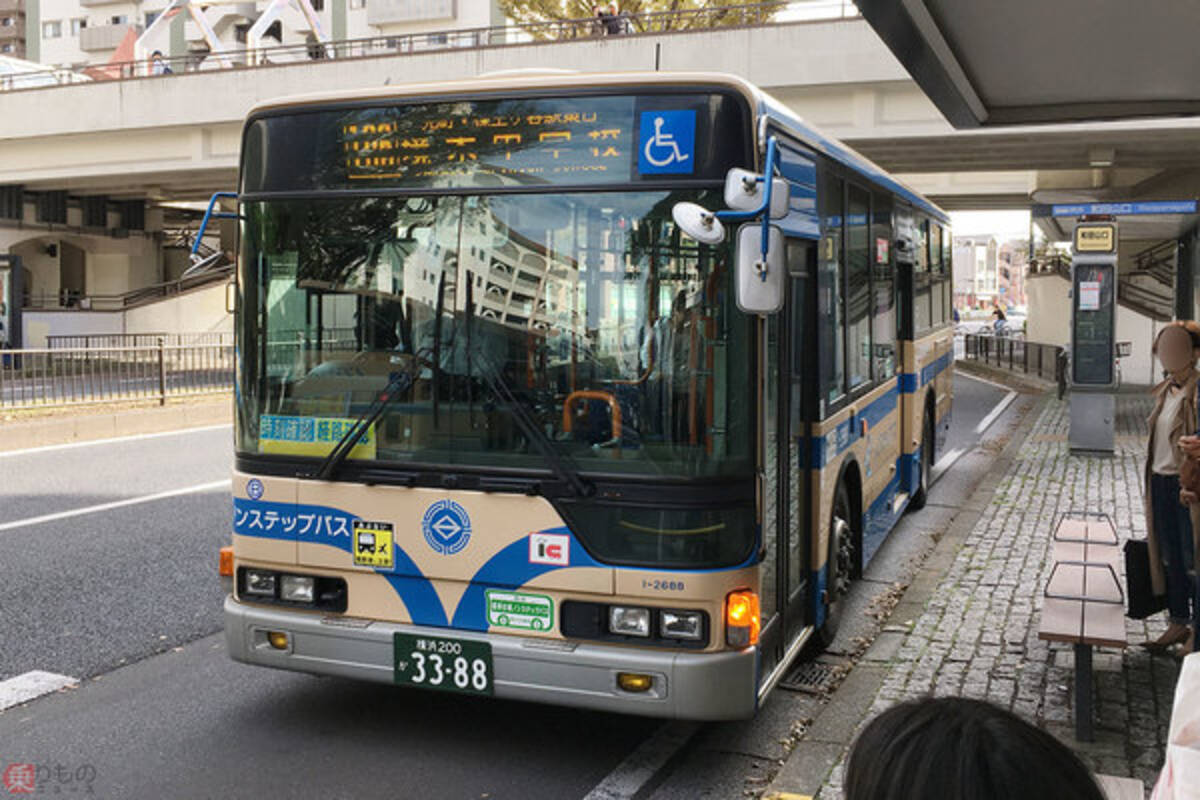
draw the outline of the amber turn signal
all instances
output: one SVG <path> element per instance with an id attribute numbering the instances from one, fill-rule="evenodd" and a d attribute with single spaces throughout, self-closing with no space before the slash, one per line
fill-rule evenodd
<path id="1" fill-rule="evenodd" d="M 233 549 L 231 545 L 220 547 L 219 554 L 219 575 L 223 577 L 232 577 L 234 573 L 234 568 Z"/>
<path id="2" fill-rule="evenodd" d="M 735 647 L 745 647 L 757 644 L 761 626 L 759 598 L 755 592 L 747 590 L 740 590 L 728 594 L 726 600 L 726 640 L 729 645 Z"/>

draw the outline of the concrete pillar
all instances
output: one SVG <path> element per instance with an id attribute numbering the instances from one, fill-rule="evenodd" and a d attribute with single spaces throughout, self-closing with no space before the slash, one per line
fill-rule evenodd
<path id="1" fill-rule="evenodd" d="M 331 0 L 331 36 L 334 41 L 344 41 L 347 37 L 347 0 Z"/>
<path id="2" fill-rule="evenodd" d="M 26 0 L 25 8 L 26 26 L 26 59 L 35 62 L 41 62 L 40 44 L 41 40 L 41 27 L 40 0 Z"/>
<path id="3" fill-rule="evenodd" d="M 188 15 L 182 11 L 171 18 L 170 25 L 169 56 L 172 58 L 180 57 L 186 55 L 187 51 L 185 27 Z"/>

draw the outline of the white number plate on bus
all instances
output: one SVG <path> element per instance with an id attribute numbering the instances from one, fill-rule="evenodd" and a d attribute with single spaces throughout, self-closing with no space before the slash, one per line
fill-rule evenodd
<path id="1" fill-rule="evenodd" d="M 395 633 L 394 638 L 394 679 L 397 684 L 429 689 L 472 694 L 491 695 L 493 679 L 491 648 L 489 643 L 473 641 Z"/>

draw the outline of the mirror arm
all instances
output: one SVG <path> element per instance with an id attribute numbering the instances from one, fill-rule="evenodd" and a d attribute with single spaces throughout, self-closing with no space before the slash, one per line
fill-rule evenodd
<path id="1" fill-rule="evenodd" d="M 773 180 L 779 160 L 779 155 L 776 136 L 768 137 L 764 173 L 760 180 L 765 182 L 762 203 L 758 209 L 749 211 L 739 211 L 725 210 L 716 212 L 717 219 L 731 222 L 750 221 L 762 214 L 762 238 L 761 263 L 766 267 L 769 245 L 770 210 L 772 198 Z M 760 273 L 760 279 L 766 281 L 766 272 L 764 268 Z"/>

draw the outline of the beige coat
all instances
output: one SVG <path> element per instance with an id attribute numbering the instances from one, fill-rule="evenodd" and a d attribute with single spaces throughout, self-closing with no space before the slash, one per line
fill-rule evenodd
<path id="1" fill-rule="evenodd" d="M 1152 581 L 1155 594 L 1162 595 L 1166 593 L 1165 575 L 1153 518 L 1150 487 L 1157 421 L 1163 407 L 1170 383 L 1167 379 L 1152 390 L 1156 400 L 1154 409 L 1148 420 L 1149 434 L 1144 472 L 1144 499 Z M 1178 445 L 1178 441 L 1182 436 L 1196 433 L 1197 423 L 1197 385 L 1200 380 L 1200 372 L 1194 371 L 1183 387 L 1185 393 L 1179 408 L 1178 416 L 1171 430 L 1170 437 L 1178 464 L 1183 461 L 1184 456 Z M 1200 565 L 1200 504 L 1190 506 L 1194 548 L 1197 564 L 1194 568 Z"/>

